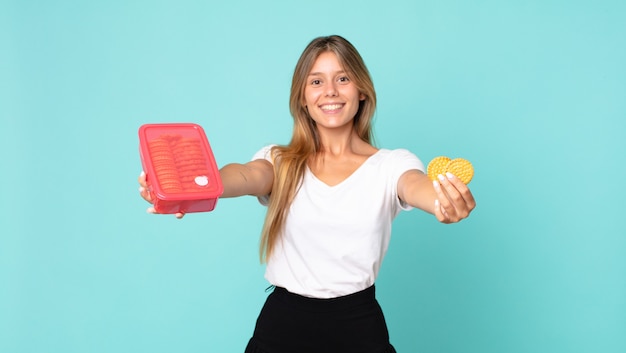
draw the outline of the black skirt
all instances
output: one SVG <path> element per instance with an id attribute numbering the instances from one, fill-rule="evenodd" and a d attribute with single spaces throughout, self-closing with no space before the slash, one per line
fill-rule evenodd
<path id="1" fill-rule="evenodd" d="M 257 321 L 254 333 L 247 346 L 245 353 L 396 353 L 394 347 L 390 344 L 387 326 L 381 309 L 375 297 L 375 286 L 362 291 L 338 298 L 324 299 L 310 298 L 291 293 L 284 289 L 278 287 L 269 295 Z"/>

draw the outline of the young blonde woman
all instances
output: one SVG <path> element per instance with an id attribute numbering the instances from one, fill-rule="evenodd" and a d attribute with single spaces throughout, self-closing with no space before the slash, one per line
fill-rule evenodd
<path id="1" fill-rule="evenodd" d="M 291 86 L 290 109 L 294 119 L 293 137 L 287 146 L 272 145 L 263 148 L 246 164 L 227 164 L 219 171 L 225 188 L 222 197 L 255 195 L 268 209 L 261 237 L 261 256 L 266 262 L 266 278 L 274 288 L 259 315 L 254 333 L 247 346 L 245 353 L 347 353 L 352 352 L 381 353 L 396 352 L 390 343 L 384 316 L 375 296 L 374 283 L 389 243 L 392 221 L 400 211 L 418 208 L 434 215 L 442 223 L 453 223 L 467 217 L 475 206 L 475 201 L 468 187 L 451 174 L 443 175 L 434 183 L 425 175 L 422 161 L 405 149 L 389 150 L 372 146 L 371 122 L 376 106 L 376 94 L 368 71 L 359 53 L 348 41 L 339 36 L 317 37 L 307 46 L 296 65 Z M 139 178 L 141 196 L 150 202 L 144 175 Z"/>

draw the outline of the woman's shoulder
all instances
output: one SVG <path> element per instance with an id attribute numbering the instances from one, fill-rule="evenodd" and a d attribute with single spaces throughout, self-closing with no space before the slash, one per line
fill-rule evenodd
<path id="1" fill-rule="evenodd" d="M 256 152 L 253 156 L 251 160 L 262 159 L 269 160 L 267 161 L 271 161 L 273 160 L 272 153 L 272 149 L 278 144 L 270 144 L 264 146 Z"/>
<path id="2" fill-rule="evenodd" d="M 401 148 L 392 149 L 380 148 L 376 154 L 377 158 L 381 164 L 394 165 L 411 165 L 418 169 L 423 170 L 423 164 L 421 160 L 412 152 L 409 149 Z"/>
<path id="3" fill-rule="evenodd" d="M 380 148 L 377 153 L 379 155 L 389 158 L 400 158 L 413 156 L 413 157 L 417 158 L 417 156 L 412 152 L 407 149 L 403 148 L 390 149 L 384 148 Z"/>

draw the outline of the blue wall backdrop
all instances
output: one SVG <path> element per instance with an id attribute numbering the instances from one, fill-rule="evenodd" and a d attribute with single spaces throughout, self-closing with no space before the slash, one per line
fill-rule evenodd
<path id="1" fill-rule="evenodd" d="M 416 211 L 402 213 L 396 221 L 391 246 L 378 282 L 379 299 L 387 315 L 392 341 L 399 352 L 626 353 L 626 231 L 623 224 L 626 164 L 626 3 L 622 1 L 460 1 L 217 1 L 33 1 L 1 0 L 0 11 L 0 353 L 61 352 L 242 352 L 266 295 L 263 268 L 258 259 L 258 238 L 265 210 L 251 197 L 221 200 L 215 212 L 189 215 L 183 219 L 145 214 L 146 203 L 138 196 L 136 179 L 140 171 L 137 130 L 142 123 L 195 121 L 205 128 L 219 164 L 247 161 L 258 148 L 269 143 L 288 143 L 291 131 L 288 99 L 291 74 L 299 54 L 314 36 L 342 34 L 357 46 L 370 69 L 380 98 L 374 126 L 379 147 L 410 149 L 425 162 L 440 154 L 471 159 L 477 171 L 471 186 L 479 204 L 472 217 L 456 225 L 440 225 L 432 216 Z"/>

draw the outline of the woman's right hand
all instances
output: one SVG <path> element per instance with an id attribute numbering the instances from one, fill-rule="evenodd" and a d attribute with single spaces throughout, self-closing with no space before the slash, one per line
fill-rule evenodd
<path id="1" fill-rule="evenodd" d="M 146 175 L 144 171 L 143 170 L 138 178 L 138 182 L 140 186 L 139 188 L 140 196 L 145 200 L 150 203 L 153 203 L 150 195 L 146 179 Z"/>
<path id="2" fill-rule="evenodd" d="M 139 186 L 140 184 L 139 190 L 140 196 L 145 200 L 151 204 L 153 204 L 153 200 L 152 200 L 150 192 L 146 179 L 146 175 L 143 170 L 138 178 Z M 146 211 L 152 214 L 158 214 L 154 207 L 150 206 Z M 179 213 L 174 214 L 176 218 L 181 219 L 184 217 L 184 213 Z"/>

